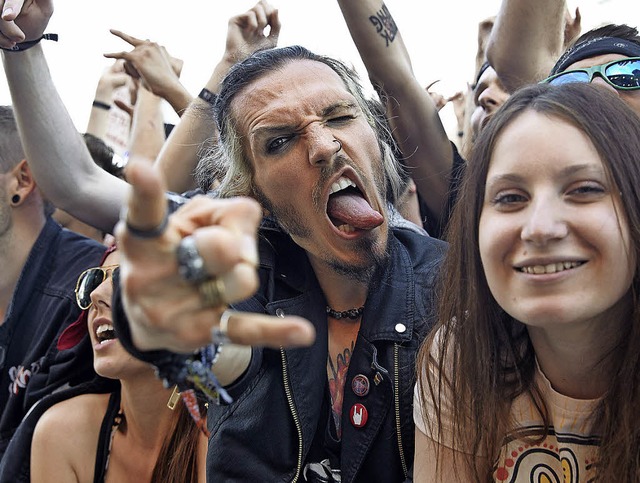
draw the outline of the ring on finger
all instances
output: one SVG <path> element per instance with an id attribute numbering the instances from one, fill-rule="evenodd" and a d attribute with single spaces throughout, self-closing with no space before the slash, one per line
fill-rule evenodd
<path id="1" fill-rule="evenodd" d="M 190 235 L 181 240 L 176 249 L 176 254 L 178 266 L 178 271 L 184 280 L 191 283 L 198 283 L 206 281 L 210 276 L 205 269 L 205 263 L 197 248 L 194 237 Z"/>
<path id="2" fill-rule="evenodd" d="M 144 229 L 138 228 L 130 224 L 128 218 L 125 213 L 125 224 L 127 229 L 131 235 L 137 238 L 145 239 L 149 239 L 156 238 L 162 235 L 167 227 L 169 214 L 165 211 L 164 217 L 160 224 L 154 228 L 148 229 Z"/>
<path id="3" fill-rule="evenodd" d="M 226 305 L 225 292 L 226 292 L 224 283 L 220 278 L 214 277 L 201 282 L 198 286 L 201 299 L 206 308 L 219 308 Z"/>
<path id="4" fill-rule="evenodd" d="M 220 320 L 219 325 L 211 329 L 211 339 L 214 344 L 219 345 L 226 344 L 230 343 L 230 339 L 228 335 L 228 327 L 229 319 L 235 312 L 232 310 L 225 310 L 222 314 Z"/>

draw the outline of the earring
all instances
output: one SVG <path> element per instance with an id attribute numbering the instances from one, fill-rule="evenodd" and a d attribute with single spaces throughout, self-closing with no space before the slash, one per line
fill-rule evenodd
<path id="1" fill-rule="evenodd" d="M 14 194 L 11 199 L 12 204 L 16 205 L 20 202 L 21 198 L 18 194 Z"/>

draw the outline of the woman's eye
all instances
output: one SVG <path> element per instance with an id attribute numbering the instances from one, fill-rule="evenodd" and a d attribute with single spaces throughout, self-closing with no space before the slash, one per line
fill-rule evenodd
<path id="1" fill-rule="evenodd" d="M 522 195 L 515 193 L 503 193 L 505 194 L 500 193 L 493 197 L 490 204 L 501 206 L 511 206 L 520 203 L 525 202 L 526 198 Z"/>
<path id="2" fill-rule="evenodd" d="M 568 194 L 571 195 L 585 196 L 590 195 L 597 195 L 604 194 L 606 191 L 604 187 L 599 184 L 591 183 L 582 184 L 569 190 Z"/>

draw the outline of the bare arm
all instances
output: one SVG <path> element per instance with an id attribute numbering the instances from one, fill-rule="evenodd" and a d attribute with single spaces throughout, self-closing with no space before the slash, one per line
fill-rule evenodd
<path id="1" fill-rule="evenodd" d="M 387 114 L 394 129 L 394 137 L 405 157 L 405 161 L 421 195 L 431 211 L 439 217 L 443 214 L 447 198 L 452 160 L 452 149 L 434 103 L 429 94 L 414 76 L 406 47 L 389 11 L 381 0 L 338 0 L 348 27 L 373 84 L 382 90 L 389 100 L 387 104 Z"/>
<path id="2" fill-rule="evenodd" d="M 72 121 L 53 83 L 41 46 L 37 45 L 23 52 L 3 52 L 4 67 L 21 136 L 31 169 L 45 195 L 57 206 L 83 221 L 106 232 L 112 232 L 128 190 L 126 182 L 109 174 L 94 163 L 84 141 Z"/>
<path id="3" fill-rule="evenodd" d="M 565 0 L 539 0 L 534 2 L 527 0 L 503 0 L 492 31 L 487 48 L 487 57 L 508 92 L 513 92 L 520 87 L 539 81 L 547 77 L 556 60 L 562 52 L 563 48 L 566 4 Z"/>
<path id="4" fill-rule="evenodd" d="M 215 142 L 217 131 L 213 116 L 208 112 L 209 104 L 196 96 L 182 116 L 178 125 L 173 129 L 156 162 L 156 166 L 163 173 L 171 191 L 182 192 L 195 188 L 193 172 L 200 158 L 203 142 Z M 253 8 L 242 14 L 232 17 L 229 21 L 224 56 L 216 66 L 204 87 L 215 94 L 219 91 L 219 83 L 234 64 L 244 59 L 257 50 L 276 47 L 280 28 L 278 13 L 268 2 L 261 0 Z M 268 34 L 264 33 L 265 27 L 271 27 Z"/>
<path id="5" fill-rule="evenodd" d="M 117 61 L 107 68 L 102 74 L 97 84 L 94 100 L 101 104 L 97 105 L 93 104 L 91 110 L 86 132 L 90 133 L 102 139 L 106 139 L 109 120 L 109 109 L 106 109 L 101 105 L 112 106 L 113 102 L 114 92 L 119 88 L 130 82 L 129 77 L 124 71 L 123 65 L 123 61 Z"/>

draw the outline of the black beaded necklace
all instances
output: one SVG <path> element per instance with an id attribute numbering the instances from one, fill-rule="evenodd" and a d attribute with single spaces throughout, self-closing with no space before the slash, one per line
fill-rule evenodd
<path id="1" fill-rule="evenodd" d="M 354 308 L 343 311 L 337 311 L 333 309 L 327 305 L 326 308 L 326 313 L 331 317 L 337 319 L 342 319 L 347 318 L 353 320 L 358 319 L 362 314 L 364 310 L 364 305 L 358 308 Z"/>

